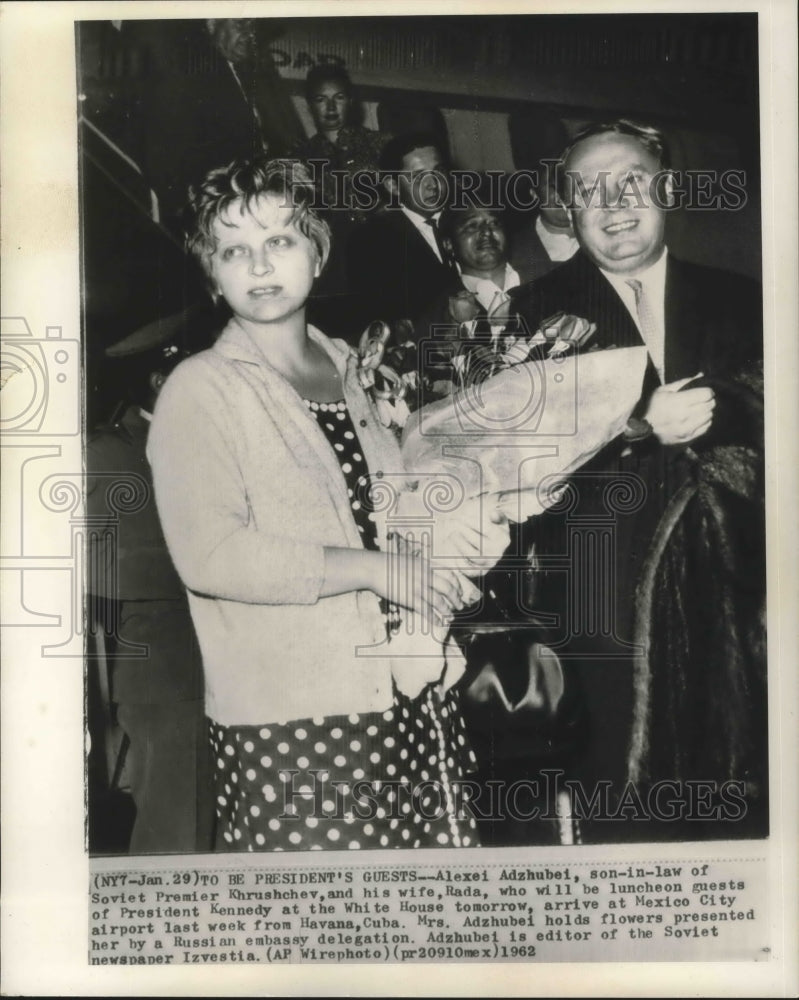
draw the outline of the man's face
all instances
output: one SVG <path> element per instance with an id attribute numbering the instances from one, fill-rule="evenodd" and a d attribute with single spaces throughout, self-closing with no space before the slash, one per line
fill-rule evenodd
<path id="1" fill-rule="evenodd" d="M 450 241 L 454 255 L 464 274 L 478 276 L 487 276 L 505 265 L 507 258 L 507 239 L 502 223 L 498 217 L 485 208 L 476 207 L 457 214 Z"/>
<path id="2" fill-rule="evenodd" d="M 400 200 L 404 206 L 424 216 L 431 217 L 442 208 L 446 192 L 444 174 L 443 159 L 439 151 L 432 145 L 413 150 L 404 156 L 398 183 Z"/>
<path id="3" fill-rule="evenodd" d="M 332 80 L 322 82 L 313 93 L 308 102 L 309 109 L 318 131 L 324 133 L 337 132 L 346 125 L 349 114 L 351 99 L 346 89 L 338 82 Z"/>
<path id="4" fill-rule="evenodd" d="M 632 136 L 604 133 L 579 142 L 568 157 L 566 167 L 571 193 L 571 219 L 580 246 L 595 264 L 613 273 L 632 275 L 647 268 L 660 257 L 665 241 L 665 209 L 655 201 L 658 193 L 662 199 L 670 194 L 670 184 L 651 184 L 661 168 L 657 159 Z"/>

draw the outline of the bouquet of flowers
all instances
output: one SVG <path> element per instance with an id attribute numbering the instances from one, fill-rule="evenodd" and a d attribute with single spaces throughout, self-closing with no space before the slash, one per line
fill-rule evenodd
<path id="1" fill-rule="evenodd" d="M 622 432 L 640 396 L 646 363 L 645 346 L 578 354 L 558 350 L 549 356 L 497 368 L 491 376 L 457 387 L 451 396 L 423 407 L 409 417 L 402 436 L 402 450 L 406 469 L 422 476 L 454 476 L 465 499 L 479 497 L 490 500 L 488 506 L 515 522 L 540 513 L 557 501 L 563 480 L 583 465 Z M 529 357 L 529 348 L 523 344 L 524 357 Z M 549 349 L 557 347 L 554 339 Z"/>
<path id="2" fill-rule="evenodd" d="M 504 303 L 480 318 L 470 292 L 450 299 L 450 314 L 457 322 L 421 357 L 410 325 L 399 324 L 394 333 L 386 323 L 376 320 L 364 333 L 359 347 L 361 382 L 376 402 L 383 423 L 400 433 L 406 470 L 422 474 L 456 476 L 466 499 L 489 496 L 501 515 L 518 522 L 554 504 L 561 482 L 622 432 L 640 395 L 646 362 L 646 348 L 639 347 L 602 351 L 583 350 L 597 327 L 586 319 L 561 312 L 546 319 L 532 335 Z"/>
<path id="3" fill-rule="evenodd" d="M 382 423 L 399 433 L 410 415 L 409 403 L 413 403 L 414 393 L 420 386 L 416 346 L 412 336 L 413 328 L 409 321 L 400 321 L 393 332 L 388 323 L 378 320 L 372 322 L 363 333 L 359 345 L 359 373 L 361 385 L 374 401 Z"/>
<path id="4" fill-rule="evenodd" d="M 381 422 L 400 433 L 412 411 L 422 406 L 484 382 L 502 370 L 522 364 L 531 359 L 562 357 L 582 346 L 594 333 L 596 325 L 584 319 L 560 312 L 546 320 L 532 336 L 526 333 L 518 317 L 507 313 L 507 301 L 500 301 L 495 309 L 481 319 L 477 318 L 480 311 L 473 294 L 465 290 L 450 298 L 449 312 L 454 322 L 445 329 L 447 335 L 427 344 L 422 358 L 410 321 L 400 320 L 393 328 L 381 320 L 372 322 L 362 335 L 359 347 L 361 382 L 376 404 Z"/>
<path id="5" fill-rule="evenodd" d="M 585 319 L 561 313 L 549 318 L 531 336 L 516 319 L 495 311 L 486 316 L 463 319 L 454 329 L 455 336 L 441 339 L 435 364 L 420 356 L 416 344 L 407 337 L 390 346 L 391 331 L 386 323 L 372 323 L 360 344 L 362 382 L 375 401 L 384 423 L 399 430 L 405 470 L 412 475 L 411 487 L 402 490 L 389 518 L 389 528 L 410 529 L 411 542 L 427 534 L 430 555 L 450 558 L 455 554 L 446 520 L 454 518 L 479 538 L 482 558 L 476 575 L 491 571 L 508 544 L 496 545 L 496 526 L 522 521 L 556 503 L 564 480 L 622 432 L 640 396 L 647 359 L 646 347 L 579 352 L 597 328 Z M 465 667 L 452 653 L 456 646 L 464 647 L 481 632 L 514 630 L 514 608 L 490 580 L 486 582 L 486 603 L 478 619 L 464 617 L 448 634 L 448 685 Z M 538 640 L 530 646 L 527 664 L 529 684 L 544 688 L 553 714 L 563 690 L 558 657 Z M 418 663 L 421 647 L 394 646 L 405 686 L 427 676 Z M 412 622 L 395 640 L 424 644 L 428 636 Z M 481 673 L 483 687 L 492 679 Z M 411 413 L 413 401 L 423 402 Z"/>

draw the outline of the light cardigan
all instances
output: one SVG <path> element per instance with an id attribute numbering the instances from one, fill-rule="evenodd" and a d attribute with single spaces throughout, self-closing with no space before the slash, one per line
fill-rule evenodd
<path id="1" fill-rule="evenodd" d="M 378 596 L 365 591 L 320 598 L 326 546 L 362 548 L 339 462 L 311 412 L 287 380 L 271 366 L 243 328 L 233 319 L 212 348 L 186 360 L 171 374 L 158 399 L 148 443 L 157 504 L 170 554 L 187 590 L 204 663 L 207 715 L 223 725 L 254 725 L 388 709 L 392 703 L 392 668 Z M 332 341 L 310 326 L 308 334 L 330 354 L 342 377 L 345 397 L 372 479 L 406 483 L 399 450 L 391 433 L 379 424 L 373 406 L 359 385 L 356 354 L 341 341 Z M 413 693 L 441 674 L 445 663 L 440 643 L 432 659 L 413 661 Z M 385 544 L 385 524 L 378 515 L 378 539 Z"/>

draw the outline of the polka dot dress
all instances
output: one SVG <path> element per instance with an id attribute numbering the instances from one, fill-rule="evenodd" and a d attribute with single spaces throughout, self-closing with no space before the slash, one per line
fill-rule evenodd
<path id="1" fill-rule="evenodd" d="M 217 849 L 227 851 L 358 849 L 479 846 L 476 825 L 468 806 L 468 786 L 462 785 L 463 759 L 469 752 L 457 699 L 451 692 L 444 701 L 431 685 L 414 700 L 396 692 L 393 708 L 384 713 L 368 713 L 303 720 L 284 725 L 224 727 L 211 722 L 211 740 L 215 758 L 218 826 Z"/>
<path id="2" fill-rule="evenodd" d="M 214 754 L 218 851 L 300 850 L 478 846 L 477 827 L 468 806 L 468 787 L 462 783 L 464 773 L 477 766 L 466 736 L 456 690 L 442 694 L 432 684 L 412 700 L 395 689 L 393 707 L 384 713 L 366 713 L 301 720 L 279 725 L 226 727 L 210 721 L 210 736 Z M 337 456 L 346 482 L 354 519 L 366 548 L 378 549 L 375 519 L 368 497 L 368 468 L 360 451 L 357 436 L 345 402 L 324 403 L 306 402 Z M 389 634 L 399 625 L 399 609 L 383 602 Z"/>
<path id="3" fill-rule="evenodd" d="M 365 548 L 373 550 L 378 550 L 376 523 L 369 488 L 369 471 L 364 458 L 360 451 L 356 432 L 345 402 L 318 403 L 310 400 L 304 400 L 334 450 L 344 475 L 353 516 Z M 397 606 L 381 599 L 381 606 L 386 619 L 386 624 L 389 635 L 398 630 L 401 624 L 401 613 Z"/>

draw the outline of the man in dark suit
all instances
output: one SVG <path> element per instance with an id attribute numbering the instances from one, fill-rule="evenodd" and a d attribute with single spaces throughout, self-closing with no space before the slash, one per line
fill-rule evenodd
<path id="1" fill-rule="evenodd" d="M 349 248 L 349 285 L 360 299 L 361 325 L 373 319 L 382 319 L 390 322 L 419 316 L 436 296 L 447 288 L 456 272 L 443 247 L 437 229 L 438 220 L 447 198 L 448 187 L 444 154 L 436 137 L 422 132 L 395 137 L 387 143 L 380 157 L 380 168 L 387 199 L 385 206 L 354 233 Z"/>
<path id="2" fill-rule="evenodd" d="M 418 339 L 428 337 L 432 327 L 441 324 L 478 323 L 497 313 L 509 299 L 509 292 L 520 285 L 520 276 L 509 262 L 509 245 L 504 214 L 501 208 L 489 201 L 487 182 L 468 192 L 441 212 L 438 223 L 439 234 L 446 257 L 456 262 L 458 268 L 451 272 L 448 283 L 432 301 L 422 315 L 413 317 Z"/>
<path id="3" fill-rule="evenodd" d="M 250 94 L 250 79 L 239 75 L 243 68 L 241 44 L 249 33 L 240 30 L 238 49 L 222 29 L 243 21 L 168 20 L 130 20 L 117 22 L 83 22 L 78 26 L 81 82 L 87 97 L 82 106 L 82 114 L 131 159 L 157 197 L 160 222 L 182 238 L 180 214 L 186 202 L 189 184 L 197 183 L 208 170 L 224 165 L 236 157 L 248 158 L 264 152 L 266 137 Z M 275 92 L 272 103 L 280 106 L 282 94 Z"/>
<path id="4" fill-rule="evenodd" d="M 545 318 L 561 310 L 598 324 L 589 348 L 610 349 L 645 344 L 649 358 L 641 396 L 623 436 L 609 445 L 572 480 L 574 495 L 567 513 L 547 514 L 530 523 L 545 576 L 542 601 L 560 616 L 560 635 L 552 642 L 560 655 L 578 664 L 590 717 L 590 735 L 581 775 L 588 796 L 602 779 L 612 781 L 622 802 L 634 715 L 644 713 L 646 726 L 668 707 L 644 705 L 633 691 L 633 663 L 641 657 L 641 632 L 634 634 L 634 609 L 645 558 L 670 502 L 685 483 L 694 480 L 712 449 L 736 443 L 744 430 L 729 382 L 762 357 L 762 311 L 759 285 L 740 276 L 675 260 L 665 246 L 665 219 L 675 197 L 665 141 L 656 129 L 622 120 L 590 128 L 577 136 L 565 155 L 564 196 L 581 249 L 571 260 L 537 282 L 520 287 L 513 295 L 515 306 L 532 334 Z M 595 840 L 700 835 L 698 825 L 679 826 L 655 815 L 655 824 L 598 822 L 587 826 L 587 838 Z M 701 758 L 657 777 L 684 779 L 717 776 Z M 703 723 L 684 729 L 674 759 L 689 760 Z M 765 698 L 765 671 L 762 663 L 751 668 L 758 690 L 751 692 L 756 701 Z M 720 823 L 702 829 L 701 836 L 735 836 L 734 824 Z M 706 595 L 691 593 L 685 578 L 679 583 L 682 603 L 701 602 Z M 695 677 L 708 667 L 685 654 L 689 674 Z M 574 555 L 591 551 L 610 554 L 605 558 Z M 714 542 L 695 536 L 694 543 L 712 546 Z M 629 807 L 625 819 L 643 818 Z M 727 554 L 716 551 L 719 566 Z"/>
<path id="5" fill-rule="evenodd" d="M 524 282 L 536 280 L 573 256 L 578 247 L 569 216 L 557 195 L 556 180 L 562 151 L 568 145 L 569 137 L 562 120 L 554 110 L 546 107 L 531 106 L 512 112 L 508 122 L 512 153 L 517 172 L 512 179 L 513 207 L 521 211 L 511 234 L 511 263 Z"/>

